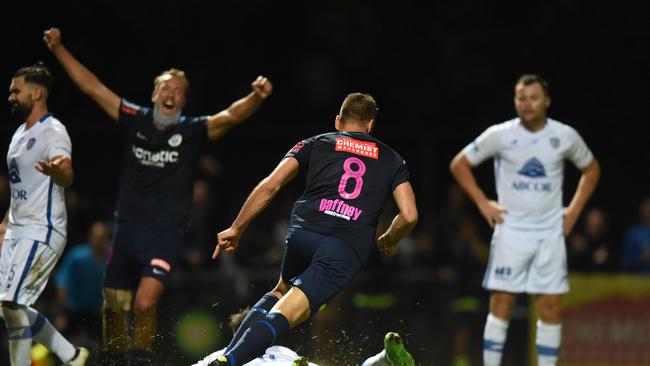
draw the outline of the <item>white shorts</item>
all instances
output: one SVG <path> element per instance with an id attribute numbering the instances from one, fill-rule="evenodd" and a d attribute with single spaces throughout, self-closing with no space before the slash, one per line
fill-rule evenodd
<path id="1" fill-rule="evenodd" d="M 46 286 L 50 275 L 62 253 L 65 246 L 65 238 L 55 234 L 50 239 L 49 246 L 42 242 L 36 240 L 23 238 L 5 239 L 0 254 L 0 301 L 8 301 L 27 306 L 34 304 Z"/>
<path id="2" fill-rule="evenodd" d="M 483 282 L 483 287 L 489 290 L 503 291 L 513 293 L 544 294 L 560 294 L 567 293 L 569 289 L 568 280 L 567 258 L 564 237 L 561 228 L 549 230 L 533 231 L 516 230 L 499 224 L 494 232 L 491 243 L 490 256 Z"/>

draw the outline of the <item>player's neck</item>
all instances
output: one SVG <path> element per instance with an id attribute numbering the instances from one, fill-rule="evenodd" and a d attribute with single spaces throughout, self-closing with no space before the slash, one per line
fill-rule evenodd
<path id="1" fill-rule="evenodd" d="M 25 129 L 29 129 L 30 128 L 38 122 L 45 116 L 49 113 L 47 109 L 47 107 L 43 107 L 36 105 L 35 105 L 32 110 L 32 111 L 25 121 Z"/>
<path id="2" fill-rule="evenodd" d="M 545 127 L 546 123 L 546 116 L 537 119 L 531 120 L 527 120 L 521 119 L 522 124 L 527 131 L 531 132 L 537 132 L 541 130 Z"/>

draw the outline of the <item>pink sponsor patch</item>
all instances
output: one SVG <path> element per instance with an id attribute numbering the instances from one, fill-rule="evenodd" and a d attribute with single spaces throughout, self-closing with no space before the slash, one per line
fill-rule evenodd
<path id="1" fill-rule="evenodd" d="M 335 150 L 347 152 L 361 156 L 368 157 L 374 159 L 378 159 L 379 150 L 375 143 L 346 138 L 337 138 Z"/>
<path id="2" fill-rule="evenodd" d="M 167 261 L 157 258 L 155 258 L 151 260 L 150 265 L 156 267 L 158 267 L 166 271 L 166 272 L 170 272 L 171 270 L 171 266 Z"/>

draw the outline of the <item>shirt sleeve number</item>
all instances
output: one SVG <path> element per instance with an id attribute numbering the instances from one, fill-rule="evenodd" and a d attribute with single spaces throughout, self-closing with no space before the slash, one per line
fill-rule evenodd
<path id="1" fill-rule="evenodd" d="M 340 179 L 338 191 L 341 197 L 345 199 L 353 199 L 359 196 L 360 193 L 363 186 L 363 176 L 366 170 L 366 167 L 362 160 L 355 157 L 350 157 L 344 161 L 343 167 L 344 173 Z M 348 180 L 352 178 L 355 182 L 354 189 L 351 193 L 346 192 L 346 188 Z M 352 164 L 356 164 L 357 170 L 352 170 Z"/>

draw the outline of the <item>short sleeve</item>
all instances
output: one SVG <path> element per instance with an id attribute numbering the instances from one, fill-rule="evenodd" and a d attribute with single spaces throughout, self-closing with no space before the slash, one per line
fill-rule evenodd
<path id="1" fill-rule="evenodd" d="M 47 153 L 47 160 L 51 161 L 55 156 L 63 156 L 71 158 L 72 149 L 71 145 L 71 141 L 67 132 L 64 128 L 62 129 L 57 129 L 49 136 L 50 140 L 49 147 Z"/>
<path id="2" fill-rule="evenodd" d="M 569 127 L 569 147 L 566 151 L 565 157 L 571 161 L 580 169 L 585 168 L 593 159 L 593 155 L 582 138 L 575 129 Z"/>
<path id="3" fill-rule="evenodd" d="M 402 183 L 408 181 L 410 176 L 410 173 L 406 163 L 400 156 L 398 161 L 399 161 L 393 181 L 391 190 L 393 190 Z"/>
<path id="4" fill-rule="evenodd" d="M 498 126 L 495 125 L 490 127 L 486 130 L 477 138 L 463 149 L 463 152 L 471 165 L 474 166 L 478 165 L 487 159 L 491 158 L 497 154 L 499 150 L 499 145 Z"/>
<path id="5" fill-rule="evenodd" d="M 121 105 L 120 103 L 118 122 L 121 125 L 128 125 L 134 122 L 143 115 L 146 114 L 147 108 L 144 108 L 136 104 L 130 102 L 125 99 L 121 99 Z"/>
<path id="6" fill-rule="evenodd" d="M 311 138 L 307 139 L 301 141 L 297 143 L 286 153 L 285 158 L 291 157 L 295 158 L 298 162 L 301 168 L 307 167 L 312 148 L 315 139 Z"/>

